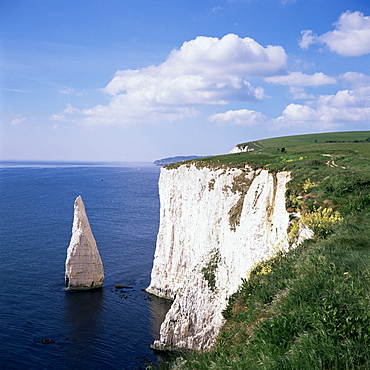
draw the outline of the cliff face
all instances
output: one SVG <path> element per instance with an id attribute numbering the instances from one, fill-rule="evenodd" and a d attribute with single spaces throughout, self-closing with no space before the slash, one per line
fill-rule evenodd
<path id="1" fill-rule="evenodd" d="M 239 146 L 237 145 L 232 148 L 232 150 L 228 153 L 232 154 L 239 153 L 243 152 L 254 151 L 254 148 L 250 147 L 246 145 L 244 146 Z"/>
<path id="2" fill-rule="evenodd" d="M 214 170 L 206 168 L 197 169 L 194 165 L 189 166 L 183 165 L 175 169 L 162 168 L 159 184 L 161 206 L 160 213 L 160 225 L 150 285 L 146 291 L 174 301 L 161 327 L 160 338 L 153 346 L 158 349 L 185 348 L 197 350 L 205 350 L 213 344 L 223 322 L 222 311 L 226 308 L 228 297 L 235 292 L 254 264 L 271 256 L 279 250 L 288 250 L 287 230 L 289 223 L 289 216 L 285 208 L 285 195 L 286 185 L 290 178 L 289 173 L 283 172 L 273 175 L 266 170 L 238 169 L 222 169 Z"/>

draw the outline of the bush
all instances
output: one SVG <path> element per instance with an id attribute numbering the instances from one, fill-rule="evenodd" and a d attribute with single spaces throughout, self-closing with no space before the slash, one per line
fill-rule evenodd
<path id="1" fill-rule="evenodd" d="M 319 237 L 325 237 L 333 232 L 335 225 L 344 220 L 343 219 L 338 211 L 333 211 L 332 208 L 327 208 L 319 207 L 318 209 L 311 212 L 307 212 L 306 214 L 301 217 L 300 222 L 305 225 L 310 229 L 313 230 L 314 234 Z"/>

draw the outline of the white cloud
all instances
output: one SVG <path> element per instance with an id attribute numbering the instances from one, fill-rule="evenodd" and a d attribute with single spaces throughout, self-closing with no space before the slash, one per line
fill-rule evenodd
<path id="1" fill-rule="evenodd" d="M 265 78 L 266 81 L 272 83 L 290 86 L 318 86 L 330 84 L 336 84 L 337 80 L 334 78 L 326 75 L 322 73 L 316 73 L 312 75 L 307 75 L 300 72 L 292 72 L 287 75 L 275 76 Z"/>
<path id="2" fill-rule="evenodd" d="M 78 109 L 74 108 L 71 104 L 67 104 L 66 108 L 62 111 L 65 113 L 72 114 L 80 112 Z"/>
<path id="3" fill-rule="evenodd" d="M 62 94 L 64 94 L 68 95 L 74 93 L 75 90 L 71 88 L 67 87 L 58 91 Z"/>
<path id="4" fill-rule="evenodd" d="M 73 107 L 71 104 L 67 104 L 65 109 L 63 111 L 50 115 L 49 118 L 52 121 L 66 122 L 71 121 L 76 121 L 76 119 L 71 119 L 71 115 L 81 115 L 82 113 L 82 111 Z"/>
<path id="5" fill-rule="evenodd" d="M 314 99 L 315 97 L 316 96 L 312 94 L 308 94 L 303 87 L 297 86 L 291 86 L 289 89 L 289 93 L 290 97 L 294 100 L 299 99 Z"/>
<path id="6" fill-rule="evenodd" d="M 59 93 L 66 95 L 71 95 L 73 94 L 77 96 L 83 96 L 87 95 L 87 92 L 85 91 L 76 91 L 75 89 L 68 87 L 65 88 L 60 90 L 59 89 Z"/>
<path id="7" fill-rule="evenodd" d="M 16 89 L 10 88 L 12 89 L 4 88 L 1 90 L 7 91 L 20 93 L 24 93 L 28 94 L 33 93 L 32 91 L 21 89 Z"/>
<path id="8" fill-rule="evenodd" d="M 305 122 L 309 121 L 310 122 L 317 120 L 317 115 L 315 110 L 314 109 L 304 105 L 290 103 L 284 110 L 281 117 L 277 119 L 283 120 L 287 122 L 294 122 L 298 123 Z"/>
<path id="9" fill-rule="evenodd" d="M 311 30 L 306 30 L 302 32 L 302 38 L 299 44 L 301 48 L 306 49 L 313 43 L 323 43 L 327 45 L 331 51 L 333 51 L 342 56 L 359 56 L 370 53 L 370 17 L 358 11 L 353 12 L 347 11 L 341 15 L 339 19 L 335 24 L 335 29 L 320 36 L 315 35 Z"/>
<path id="10" fill-rule="evenodd" d="M 320 119 L 326 121 L 349 122 L 370 121 L 370 95 L 361 95 L 353 90 L 340 90 L 334 95 L 321 96 L 317 102 L 317 110 L 320 115 Z"/>
<path id="11" fill-rule="evenodd" d="M 299 46 L 303 49 L 308 49 L 308 47 L 312 44 L 316 42 L 317 36 L 315 36 L 311 30 L 305 30 L 301 32 L 302 37 L 300 41 L 299 42 Z"/>
<path id="12" fill-rule="evenodd" d="M 221 39 L 209 37 L 198 37 L 194 40 L 184 43 L 180 49 L 172 51 L 167 61 L 161 67 L 169 71 L 172 69 L 176 73 L 176 68 L 180 67 L 180 71 L 184 74 L 204 73 L 208 75 L 215 75 L 221 72 L 228 75 L 251 76 L 264 76 L 273 75 L 284 69 L 286 63 L 287 57 L 284 50 L 281 46 L 272 46 L 270 45 L 265 48 L 249 37 L 241 38 L 234 34 L 228 34 Z"/>
<path id="13" fill-rule="evenodd" d="M 54 114 L 50 116 L 50 119 L 54 121 L 58 121 L 62 122 L 67 120 L 65 114 L 64 114 L 56 113 L 58 114 Z"/>
<path id="14" fill-rule="evenodd" d="M 211 115 L 208 119 L 211 122 L 215 123 L 219 125 L 228 125 L 249 126 L 254 125 L 263 124 L 267 122 L 267 118 L 263 114 L 259 112 L 245 109 L 239 110 L 230 110 L 223 113 L 219 113 Z"/>
<path id="15" fill-rule="evenodd" d="M 315 100 L 303 105 L 295 104 L 291 104 L 286 107 L 281 116 L 274 120 L 273 123 L 279 126 L 309 126 L 319 128 L 331 128 L 338 127 L 343 124 L 362 123 L 370 122 L 370 90 L 363 94 L 364 91 L 348 90 L 339 90 L 336 94 L 330 95 L 322 95 Z"/>
<path id="16" fill-rule="evenodd" d="M 212 12 L 214 13 L 218 13 L 217 12 L 224 9 L 219 5 L 215 6 L 212 8 Z"/>
<path id="17" fill-rule="evenodd" d="M 339 81 L 340 79 L 344 85 L 357 91 L 357 93 L 358 93 L 362 95 L 370 95 L 370 76 L 361 73 L 355 72 L 346 72 L 338 77 Z"/>
<path id="18" fill-rule="evenodd" d="M 322 95 L 303 104 L 296 104 L 292 103 L 286 106 L 280 116 L 276 118 L 268 118 L 259 112 L 244 109 L 236 111 L 229 111 L 212 115 L 208 120 L 220 125 L 243 125 L 247 126 L 254 125 L 259 125 L 266 128 L 277 129 L 283 127 L 299 127 L 314 128 L 318 130 L 336 129 L 344 125 L 350 126 L 352 123 L 369 124 L 370 120 L 370 89 L 366 90 L 362 89 L 354 90 L 345 89 L 339 90 L 336 94 L 328 95 Z"/>
<path id="19" fill-rule="evenodd" d="M 90 125 L 129 124 L 141 122 L 157 122 L 163 120 L 171 121 L 183 119 L 187 117 L 195 117 L 198 113 L 194 108 L 186 107 L 168 106 L 149 104 L 143 101 L 141 105 L 129 96 L 123 94 L 113 97 L 109 105 L 107 106 L 99 105 L 79 112 L 86 117 L 82 121 L 83 124 Z"/>
<path id="20" fill-rule="evenodd" d="M 28 119 L 28 117 L 17 117 L 13 119 L 10 122 L 11 125 L 18 125 L 23 123 L 27 121 Z"/>
<path id="21" fill-rule="evenodd" d="M 241 38 L 234 34 L 229 34 L 220 39 L 211 37 L 200 37 L 184 43 L 180 49 L 173 50 L 165 62 L 158 66 L 150 66 L 142 69 L 117 71 L 114 77 L 103 90 L 112 96 L 108 105 L 99 105 L 89 109 L 82 110 L 81 114 L 86 117 L 82 121 L 88 124 L 107 124 L 116 123 L 125 124 L 135 122 L 155 122 L 159 120 L 175 120 L 193 116 L 197 114 L 197 107 L 211 105 L 225 105 L 232 101 L 261 101 L 264 97 L 264 90 L 260 87 L 254 87 L 246 80 L 251 77 L 266 77 L 284 73 L 287 60 L 287 56 L 282 46 L 271 46 L 263 47 L 251 38 Z"/>

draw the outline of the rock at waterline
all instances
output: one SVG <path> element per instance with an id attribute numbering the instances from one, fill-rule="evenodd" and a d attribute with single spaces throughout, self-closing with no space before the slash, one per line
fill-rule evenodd
<path id="1" fill-rule="evenodd" d="M 81 196 L 78 196 L 74 203 L 74 218 L 72 230 L 72 235 L 69 246 L 67 250 L 67 256 L 65 266 L 65 280 L 66 290 L 88 290 L 102 287 L 104 280 L 104 271 L 103 266 L 94 236 L 93 236 Z"/>
<path id="2" fill-rule="evenodd" d="M 49 338 L 46 338 L 42 340 L 42 343 L 45 344 L 55 343 L 55 341 L 53 341 L 53 340 Z"/>

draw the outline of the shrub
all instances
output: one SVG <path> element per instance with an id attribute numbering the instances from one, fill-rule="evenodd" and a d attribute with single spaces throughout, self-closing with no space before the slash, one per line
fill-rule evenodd
<path id="1" fill-rule="evenodd" d="M 303 192 L 307 193 L 313 188 L 318 186 L 319 185 L 309 179 L 307 179 L 302 187 Z"/>
<path id="2" fill-rule="evenodd" d="M 335 225 L 344 220 L 343 219 L 338 211 L 333 211 L 333 208 L 326 208 L 320 207 L 312 212 L 308 212 L 300 218 L 300 222 L 305 225 L 314 232 L 316 236 L 321 237 L 325 237 L 333 232 Z"/>
<path id="3" fill-rule="evenodd" d="M 220 253 L 218 249 L 215 249 L 210 252 L 210 258 L 207 264 L 201 271 L 203 274 L 204 279 L 207 281 L 208 286 L 210 290 L 214 292 L 216 289 L 216 278 L 215 273 L 218 267 L 218 265 L 221 260 Z"/>

